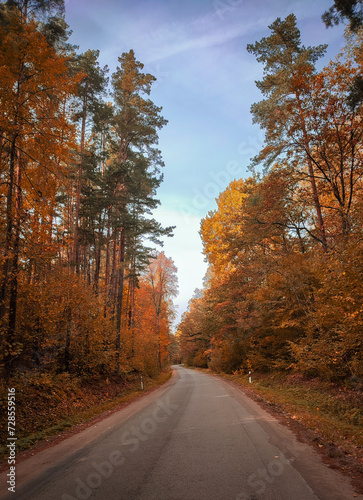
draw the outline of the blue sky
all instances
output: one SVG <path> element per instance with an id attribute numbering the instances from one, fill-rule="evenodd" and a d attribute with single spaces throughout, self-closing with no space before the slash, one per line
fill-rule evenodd
<path id="1" fill-rule="evenodd" d="M 200 287 L 206 270 L 199 233 L 200 220 L 216 207 L 215 198 L 234 178 L 247 177 L 249 159 L 257 153 L 262 144 L 264 134 L 251 122 L 250 105 L 262 98 L 254 83 L 262 74 L 262 67 L 246 49 L 246 45 L 269 35 L 268 26 L 278 17 L 284 18 L 291 13 L 295 13 L 304 45 L 329 44 L 327 55 L 320 65 L 324 64 L 337 53 L 343 44 L 343 27 L 326 29 L 321 20 L 322 13 L 330 7 L 334 0 L 84 0 L 66 0 L 66 19 L 73 32 L 71 41 L 79 46 L 81 52 L 91 49 L 100 49 L 100 64 L 109 66 L 111 75 L 118 64 L 118 58 L 122 53 L 133 49 L 138 60 L 144 64 L 144 70 L 157 77 L 150 98 L 163 109 L 162 114 L 170 122 L 160 133 L 159 145 L 166 165 L 164 171 L 165 180 L 157 194 L 162 203 L 153 216 L 165 226 L 176 225 L 175 236 L 165 240 L 164 251 L 177 265 L 180 293 L 175 302 L 178 306 L 178 318 L 184 312 L 195 289 Z"/>

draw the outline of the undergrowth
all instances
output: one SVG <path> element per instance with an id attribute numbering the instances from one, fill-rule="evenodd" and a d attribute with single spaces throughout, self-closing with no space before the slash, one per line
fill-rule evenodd
<path id="1" fill-rule="evenodd" d="M 237 373 L 233 375 L 223 375 L 223 377 L 233 381 L 249 389 L 256 395 L 262 398 L 264 402 L 272 406 L 277 406 L 292 418 L 302 422 L 305 426 L 318 434 L 323 441 L 336 443 L 349 453 L 358 454 L 362 451 L 363 441 L 363 395 L 361 390 L 341 386 L 314 379 L 307 379 L 298 375 L 292 376 L 279 373 L 269 374 L 253 374 L 251 383 L 249 383 L 248 375 L 242 375 Z"/>

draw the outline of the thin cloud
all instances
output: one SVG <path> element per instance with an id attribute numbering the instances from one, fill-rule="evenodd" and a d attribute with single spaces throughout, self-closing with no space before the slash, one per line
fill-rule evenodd
<path id="1" fill-rule="evenodd" d="M 186 37 L 182 40 L 175 41 L 169 40 L 164 40 L 164 42 L 153 55 L 147 61 L 149 64 L 169 58 L 189 51 L 193 51 L 201 49 L 207 49 L 211 47 L 218 46 L 240 37 L 244 36 L 250 32 L 254 31 L 260 27 L 253 23 L 240 25 L 230 26 L 229 25 L 228 30 L 221 30 L 215 31 L 199 36 L 191 35 Z M 263 26 L 266 24 L 265 20 L 257 22 L 258 24 Z M 172 38 L 172 33 L 170 33 L 170 38 Z"/>

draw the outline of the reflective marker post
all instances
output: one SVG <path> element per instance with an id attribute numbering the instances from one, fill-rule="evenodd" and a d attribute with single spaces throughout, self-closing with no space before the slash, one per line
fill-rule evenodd
<path id="1" fill-rule="evenodd" d="M 251 383 L 252 382 L 251 371 L 250 369 L 249 371 L 249 383 Z"/>

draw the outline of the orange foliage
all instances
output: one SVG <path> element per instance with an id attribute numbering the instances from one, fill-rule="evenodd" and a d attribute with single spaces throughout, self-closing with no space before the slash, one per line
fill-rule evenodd
<path id="1" fill-rule="evenodd" d="M 98 51 L 90 51 L 76 59 L 66 44 L 49 42 L 41 32 L 41 24 L 5 3 L 1 7 L 0 40 L 0 224 L 0 328 L 2 337 L 0 357 L 3 374 L 10 377 L 15 371 L 67 372 L 83 375 L 112 373 L 125 374 L 136 370 L 154 375 L 168 363 L 168 349 L 172 312 L 171 299 L 175 291 L 176 277 L 172 261 L 160 253 L 148 268 L 148 273 L 140 279 L 152 251 L 141 243 L 146 234 L 154 239 L 171 232 L 171 228 L 164 229 L 153 219 L 144 220 L 144 212 L 157 205 L 154 194 L 161 181 L 158 177 L 161 155 L 152 148 L 157 141 L 157 130 L 166 123 L 150 100 L 141 98 L 156 78 L 140 73 L 143 65 L 135 60 L 133 51 L 122 55 L 113 80 L 117 109 L 95 98 L 105 93 L 107 81 L 97 62 Z M 126 131 L 122 117 L 138 104 L 139 109 Z M 81 130 L 77 128 L 77 98 L 81 101 L 82 121 Z M 83 61 L 82 71 L 75 75 L 75 59 Z M 127 103 L 122 93 L 132 91 Z M 155 269 L 154 283 L 147 281 Z M 85 105 L 92 99 L 92 113 Z M 114 155 L 115 141 L 121 153 Z"/>

